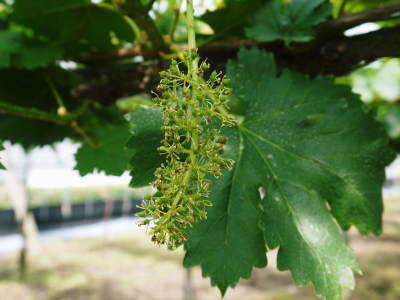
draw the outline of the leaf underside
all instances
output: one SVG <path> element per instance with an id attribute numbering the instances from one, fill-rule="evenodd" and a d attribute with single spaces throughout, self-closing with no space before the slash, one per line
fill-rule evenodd
<path id="1" fill-rule="evenodd" d="M 97 128 L 95 141 L 98 146 L 94 148 L 88 145 L 84 144 L 80 147 L 75 155 L 76 163 L 75 169 L 79 171 L 80 175 L 83 176 L 96 171 L 104 171 L 105 174 L 119 176 L 127 169 L 129 160 L 131 154 L 125 147 L 130 135 L 129 134 L 128 127 L 124 124 L 120 125 L 108 125 Z"/>
<path id="2" fill-rule="evenodd" d="M 142 187 L 150 184 L 154 179 L 154 172 L 156 168 L 160 166 L 164 159 L 164 157 L 160 156 L 157 150 L 163 137 L 163 133 L 160 129 L 163 125 L 162 112 L 158 109 L 146 107 L 140 107 L 128 115 L 128 121 L 132 124 L 131 137 L 126 146 L 133 151 L 133 155 L 130 160 L 130 165 L 132 169 L 131 173 L 132 179 L 130 185 L 133 187 Z"/>
<path id="3" fill-rule="evenodd" d="M 63 49 L 56 45 L 26 38 L 23 33 L 15 31 L 5 31 L 0 33 L 0 67 L 3 68 L 11 67 L 31 69 L 42 67 L 44 67 L 52 63 L 55 59 L 59 59 L 63 53 Z"/>

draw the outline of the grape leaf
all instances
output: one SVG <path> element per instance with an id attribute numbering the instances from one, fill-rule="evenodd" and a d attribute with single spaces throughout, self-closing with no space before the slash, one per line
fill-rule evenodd
<path id="1" fill-rule="evenodd" d="M 27 38 L 22 32 L 14 31 L 0 31 L 0 67 L 3 68 L 13 66 L 17 68 L 25 68 L 30 69 L 47 66 L 55 60 L 61 57 L 63 53 L 63 49 L 59 46 Z"/>
<path id="2" fill-rule="evenodd" d="M 131 132 L 132 136 L 126 146 L 134 152 L 134 153 L 130 160 L 130 164 L 132 168 L 131 174 L 132 178 L 130 185 L 133 187 L 140 187 L 148 185 L 153 181 L 155 169 L 160 166 L 164 159 L 156 150 L 163 138 L 163 133 L 160 128 L 163 125 L 162 112 L 154 108 L 140 107 L 128 115 L 128 119 L 132 127 Z"/>
<path id="3" fill-rule="evenodd" d="M 74 136 L 74 132 L 70 127 L 51 123 L 43 121 L 12 116 L 4 115 L 0 113 L 0 136 L 2 140 L 9 141 L 14 144 L 20 144 L 27 150 L 28 150 L 36 146 L 42 146 L 51 144 L 57 142 L 62 141 L 64 138 Z"/>
<path id="4" fill-rule="evenodd" d="M 70 92 L 71 87 L 75 84 L 76 77 L 69 72 L 60 68 L 50 67 L 45 69 L 39 68 L 31 71 L 25 70 L 18 70 L 14 68 L 0 69 L 0 80 L 1 84 L 0 95 L 0 101 L 24 107 L 39 109 L 49 113 L 56 115 L 58 106 L 56 101 L 46 80 L 46 76 L 51 79 L 66 104 L 69 111 L 76 109 L 81 103 L 71 97 Z M 39 120 L 25 118 L 4 114 L 0 112 L 0 139 L 21 144 L 26 150 L 36 145 L 40 146 L 53 143 L 74 135 L 73 130 L 68 126 L 59 125 Z"/>
<path id="5" fill-rule="evenodd" d="M 201 18 L 204 22 L 209 24 L 214 30 L 217 38 L 222 38 L 227 36 L 231 36 L 240 37 L 244 36 L 244 32 L 243 27 L 246 25 L 247 17 L 251 15 L 259 8 L 262 3 L 267 2 L 264 0 L 227 0 L 224 7 L 220 9 L 213 11 L 206 12 Z"/>
<path id="6" fill-rule="evenodd" d="M 128 127 L 124 124 L 119 126 L 107 124 L 103 126 L 98 127 L 95 132 L 95 139 L 96 147 L 92 147 L 88 145 L 84 144 L 79 148 L 75 155 L 76 163 L 75 169 L 79 171 L 80 175 L 83 176 L 96 171 L 103 171 L 108 175 L 113 175 L 118 176 L 122 175 L 125 170 L 127 170 L 129 159 L 131 157 L 131 153 L 127 150 L 125 146 L 129 138 L 129 134 Z"/>
<path id="7" fill-rule="evenodd" d="M 10 31 L 0 31 L 0 66 L 1 68 L 8 67 L 11 65 L 11 57 L 13 52 L 17 50 L 20 46 L 20 41 L 19 43 L 20 35 L 18 32 Z"/>
<path id="8" fill-rule="evenodd" d="M 45 67 L 51 64 L 56 60 L 62 57 L 64 49 L 58 45 L 41 42 L 33 40 L 25 40 L 21 45 L 17 52 L 14 53 L 13 61 L 13 65 L 17 68 L 21 68 L 32 69 L 41 67 Z"/>
<path id="9" fill-rule="evenodd" d="M 1 84 L 0 95 L 0 101 L 44 110 L 56 113 L 58 105 L 50 88 L 46 78 L 50 79 L 53 83 L 66 104 L 68 109 L 71 110 L 81 104 L 70 95 L 70 91 L 74 85 L 78 82 L 76 75 L 69 71 L 56 67 L 49 67 L 47 68 L 40 68 L 33 70 L 19 70 L 14 68 L 0 69 L 0 80 Z"/>
<path id="10" fill-rule="evenodd" d="M 314 38 L 316 26 L 327 19 L 332 13 L 332 5 L 327 0 L 289 0 L 284 3 L 280 0 L 273 0 L 268 2 L 265 6 L 256 12 L 250 19 L 250 26 L 246 28 L 246 32 L 247 36 L 263 42 L 278 40 L 283 40 L 287 43 L 295 41 L 298 42 L 307 42 Z"/>
<path id="11" fill-rule="evenodd" d="M 105 4 L 95 4 L 88 0 L 64 0 L 60 1 L 44 0 L 38 0 L 34 1 L 26 0 L 17 0 L 14 4 L 13 19 L 18 23 L 32 28 L 37 35 L 42 35 L 48 38 L 53 43 L 59 43 L 66 46 L 69 51 L 75 51 L 79 49 L 78 44 L 84 45 L 83 50 L 106 50 L 114 48 L 116 46 L 112 41 L 112 34 L 120 40 L 132 42 L 135 36 L 132 26 L 124 17 L 115 11 L 111 5 Z"/>
<path id="12" fill-rule="evenodd" d="M 265 175 L 256 164 L 255 160 L 249 159 L 246 155 L 241 134 L 235 129 L 225 130 L 224 135 L 228 137 L 228 143 L 226 153 L 227 157 L 235 160 L 235 165 L 232 171 L 224 173 L 219 179 L 211 178 L 212 183 L 209 197 L 213 204 L 212 208 L 208 210 L 207 220 L 198 222 L 188 232 L 189 238 L 185 245 L 186 255 L 184 261 L 184 267 L 190 267 L 201 264 L 203 277 L 210 276 L 212 286 L 218 286 L 223 295 L 229 286 L 234 287 L 240 278 L 250 278 L 253 267 L 263 267 L 267 264 L 265 244 L 262 231 L 258 224 L 261 222 L 262 208 L 258 200 L 257 182 L 260 185 Z"/>
<path id="13" fill-rule="evenodd" d="M 210 198 L 213 204 L 209 209 L 208 218 L 195 224 L 188 232 L 189 238 L 185 245 L 186 253 L 184 265 L 188 267 L 200 264 L 204 275 L 211 277 L 212 285 L 218 285 L 223 295 L 228 286 L 234 286 L 241 277 L 248 278 L 253 266 L 262 266 L 264 240 L 259 237 L 261 229 L 268 249 L 279 247 L 278 266 L 281 270 L 290 270 L 296 283 L 300 285 L 312 282 L 318 295 L 324 296 L 328 299 L 340 299 L 342 287 L 354 287 L 352 270 L 359 270 L 350 250 L 346 246 L 334 219 L 346 230 L 353 223 L 362 234 L 380 233 L 382 208 L 381 189 L 384 179 L 384 168 L 394 157 L 394 153 L 389 149 L 383 129 L 371 116 L 357 97 L 346 87 L 334 85 L 331 79 L 309 79 L 302 75 L 285 70 L 280 78 L 275 78 L 276 71 L 272 55 L 256 49 L 240 51 L 238 61 L 229 63 L 228 70 L 235 96 L 246 102 L 247 108 L 244 120 L 232 134 L 231 129 L 224 133 L 229 137 L 226 154 L 236 160 L 234 168 L 212 183 Z M 258 191 L 261 186 L 265 191 L 265 198 L 260 198 Z"/>
<path id="14" fill-rule="evenodd" d="M 5 168 L 0 161 L 0 170 L 4 170 Z M 2 144 L 1 145 L 1 140 L 0 142 L 0 153 L 3 149 L 4 151 L 4 148 Z"/>

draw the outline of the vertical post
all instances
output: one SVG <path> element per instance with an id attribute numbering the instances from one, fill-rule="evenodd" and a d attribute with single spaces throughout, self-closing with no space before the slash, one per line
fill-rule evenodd
<path id="1" fill-rule="evenodd" d="M 3 156 L 7 170 L 5 173 L 5 181 L 15 214 L 16 220 L 21 234 L 22 234 L 24 243 L 20 253 L 19 262 L 20 274 L 23 279 L 28 269 L 30 255 L 34 252 L 38 250 L 39 246 L 38 235 L 38 229 L 33 215 L 29 210 L 29 199 L 27 190 L 23 180 L 21 180 L 9 159 L 6 150 Z"/>
<path id="2" fill-rule="evenodd" d="M 184 289 L 184 300 L 195 300 L 195 296 L 193 287 L 192 276 L 192 268 L 186 268 L 185 270 Z"/>
<path id="3" fill-rule="evenodd" d="M 188 37 L 188 41 L 189 49 L 191 50 L 196 49 L 195 29 L 194 22 L 194 13 L 193 0 L 187 0 L 187 23 Z"/>
<path id="4" fill-rule="evenodd" d="M 188 38 L 188 42 L 189 50 L 192 51 L 197 51 L 196 41 L 195 30 L 194 17 L 194 13 L 193 0 L 187 0 L 187 24 Z M 196 78 L 197 77 L 198 67 L 198 59 L 196 58 L 197 59 L 192 59 L 192 63 L 189 67 L 189 74 L 191 74 L 192 78 Z"/>

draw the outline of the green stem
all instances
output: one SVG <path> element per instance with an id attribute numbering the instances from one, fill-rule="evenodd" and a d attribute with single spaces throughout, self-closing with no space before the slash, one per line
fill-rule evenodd
<path id="1" fill-rule="evenodd" d="M 195 27 L 194 20 L 194 13 L 193 0 L 187 0 L 187 24 L 188 38 L 188 42 L 189 50 L 197 50 L 196 43 Z M 192 74 L 191 75 L 194 80 L 197 76 L 198 64 L 198 59 L 194 59 L 192 62 L 191 66 L 189 66 L 189 74 Z"/>
<path id="2" fill-rule="evenodd" d="M 51 122 L 62 125 L 68 124 L 67 123 L 70 118 L 64 117 L 59 116 L 48 112 L 33 108 L 28 108 L 2 102 L 0 102 L 0 112 L 21 117 Z"/>
<path id="3" fill-rule="evenodd" d="M 68 125 L 69 122 L 76 119 L 80 116 L 86 111 L 90 104 L 88 101 L 85 101 L 78 109 L 72 112 L 65 115 L 66 116 L 61 116 L 45 111 L 40 110 L 35 108 L 31 108 L 10 104 L 11 103 L 0 102 L 0 113 L 3 113 L 16 116 L 21 117 L 38 120 L 51 122 L 62 125 Z"/>
<path id="4" fill-rule="evenodd" d="M 189 49 L 196 49 L 195 27 L 194 24 L 194 13 L 193 0 L 187 0 L 187 19 L 188 37 L 188 41 Z"/>
<path id="5" fill-rule="evenodd" d="M 176 30 L 180 15 L 181 1 L 182 0 L 179 0 L 174 10 L 174 18 L 170 33 L 170 37 L 171 43 L 172 43 L 174 39 L 174 35 Z"/>
<path id="6" fill-rule="evenodd" d="M 347 2 L 347 0 L 343 0 L 341 4 L 339 9 L 338 14 L 339 17 L 343 15 L 345 13 L 345 9 Z"/>
<path id="7" fill-rule="evenodd" d="M 188 40 L 189 50 L 196 50 L 196 44 L 194 22 L 194 16 L 193 0 L 187 0 L 187 20 Z M 184 188 L 179 191 L 175 197 L 173 201 L 172 207 L 175 208 L 179 206 L 188 184 L 192 175 L 192 168 L 189 168 L 182 179 L 181 184 Z M 198 166 L 197 156 L 193 153 L 197 152 L 198 144 L 198 135 L 195 131 L 191 136 L 191 147 L 189 159 L 190 161 L 190 166 Z M 188 84 L 191 85 L 191 81 L 197 80 L 198 60 L 197 58 L 194 59 L 190 58 L 191 62 L 188 66 L 188 74 L 189 80 Z M 167 223 L 169 219 L 171 210 L 165 217 L 161 224 Z M 191 87 L 192 94 L 191 95 L 193 100 L 196 96 L 195 90 Z M 197 123 L 198 120 L 190 119 L 191 122 Z"/>
<path id="8" fill-rule="evenodd" d="M 44 76 L 46 81 L 47 82 L 50 89 L 59 107 L 59 109 L 64 109 L 65 111 L 62 115 L 66 114 L 66 107 L 62 98 L 52 80 L 45 74 Z"/>
<path id="9" fill-rule="evenodd" d="M 92 148 L 96 148 L 97 146 L 97 145 L 92 138 L 88 135 L 87 135 L 86 131 L 79 126 L 76 120 L 73 120 L 70 125 L 71 125 L 71 128 L 80 135 L 85 143 L 87 144 Z"/>

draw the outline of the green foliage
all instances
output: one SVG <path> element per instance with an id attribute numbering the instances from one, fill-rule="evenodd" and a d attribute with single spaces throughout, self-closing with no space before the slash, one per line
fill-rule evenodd
<path id="1" fill-rule="evenodd" d="M 59 46 L 29 39 L 22 33 L 17 31 L 13 31 L 8 31 L 0 32 L 0 68 L 4 68 L 13 66 L 17 68 L 23 68 L 32 69 L 40 67 L 45 67 L 54 62 L 54 60 L 59 59 L 63 53 L 63 49 Z"/>
<path id="2" fill-rule="evenodd" d="M 4 68 L 5 67 L 9 67 L 11 64 L 11 56 L 13 52 L 17 50 L 20 46 L 19 42 L 18 41 L 19 35 L 17 32 L 9 31 L 3 31 L 5 32 L 0 32 L 0 67 Z"/>
<path id="3" fill-rule="evenodd" d="M 48 68 L 41 68 L 29 71 L 27 70 L 19 70 L 14 68 L 0 69 L 0 81 L 5 88 L 0 88 L 0 101 L 11 103 L 15 105 L 25 105 L 34 108 L 46 110 L 55 112 L 57 109 L 57 104 L 49 84 L 49 80 L 55 85 L 58 92 L 67 104 L 67 109 L 72 109 L 78 106 L 79 102 L 71 97 L 70 92 L 71 87 L 76 83 L 77 78 L 71 73 L 58 67 L 50 67 Z"/>
<path id="4" fill-rule="evenodd" d="M 278 40 L 283 40 L 287 43 L 292 42 L 306 42 L 311 40 L 315 34 L 315 27 L 327 19 L 332 13 L 332 7 L 328 0 L 289 0 L 284 3 L 280 0 L 271 0 L 262 8 L 255 13 L 250 20 L 250 26 L 246 28 L 246 32 L 247 36 L 263 42 Z"/>
<path id="5" fill-rule="evenodd" d="M 0 136 L 4 139 L 13 143 L 22 145 L 25 149 L 29 150 L 36 146 L 42 146 L 61 141 L 67 137 L 74 135 L 71 129 L 65 126 L 50 123 L 33 119 L 23 119 L 23 126 L 21 126 L 21 117 L 11 116 L 1 116 Z"/>
<path id="6" fill-rule="evenodd" d="M 57 106 L 54 96 L 49 86 L 48 79 L 50 79 L 57 88 L 58 92 L 67 104 L 67 108 L 72 110 L 81 104 L 72 98 L 69 91 L 71 87 L 76 82 L 76 78 L 70 73 L 60 68 L 52 67 L 44 69 L 41 68 L 30 71 L 26 70 L 19 70 L 14 68 L 0 69 L 0 81 L 2 85 L 0 89 L 0 101 L 5 103 L 43 110 L 52 113 L 56 114 Z M 18 143 L 27 148 L 37 145 L 47 145 L 71 136 L 72 132 L 71 128 L 41 120 L 27 118 L 23 119 L 18 116 L 3 114 L 0 109 L 1 126 L 0 127 L 0 135 L 3 140 L 8 140 L 14 143 Z"/>
<path id="7" fill-rule="evenodd" d="M 400 139 L 400 106 L 397 102 L 392 104 L 384 104 L 380 105 L 379 110 L 379 119 L 384 123 L 387 130 L 389 136 L 394 139 Z"/>
<path id="8" fill-rule="evenodd" d="M 214 205 L 208 210 L 208 220 L 197 222 L 189 232 L 189 239 L 185 246 L 186 251 L 185 266 L 201 265 L 205 276 L 210 276 L 213 284 L 218 286 L 223 294 L 228 286 L 234 286 L 240 277 L 248 278 L 253 266 L 260 267 L 266 264 L 264 243 L 271 249 L 279 246 L 278 267 L 282 270 L 290 270 L 296 282 L 301 285 L 311 281 L 314 285 L 317 293 L 329 299 L 339 299 L 342 287 L 353 287 L 352 269 L 359 270 L 349 250 L 345 245 L 333 216 L 345 230 L 353 223 L 363 234 L 380 232 L 382 204 L 380 187 L 384 179 L 383 167 L 391 161 L 393 153 L 389 150 L 381 128 L 365 111 L 361 103 L 347 88 L 336 86 L 328 79 L 310 80 L 303 76 L 286 71 L 279 79 L 275 78 L 275 67 L 271 55 L 255 49 L 240 51 L 238 62 L 230 64 L 229 71 L 234 94 L 249 104 L 243 122 L 235 131 L 229 132 L 228 155 L 236 161 L 234 169 L 212 184 L 210 199 Z M 258 190 L 261 186 L 265 191 L 265 197 L 261 198 Z M 361 136 L 356 133 L 367 130 L 369 134 Z M 297 262 L 302 256 L 302 263 Z M 325 203 L 329 203 L 330 211 Z"/>
<path id="9" fill-rule="evenodd" d="M 259 8 L 261 4 L 267 2 L 266 0 L 227 0 L 224 7 L 215 11 L 209 12 L 202 16 L 202 20 L 209 24 L 213 28 L 216 33 L 214 39 L 222 39 L 228 37 L 240 37 L 244 36 L 244 28 L 243 28 L 247 21 L 247 18 Z"/>
<path id="10" fill-rule="evenodd" d="M 379 5 L 386 4 L 391 2 L 395 2 L 398 0 L 348 0 L 345 6 L 345 12 L 350 13 L 354 13 L 358 11 L 367 9 L 379 6 Z M 332 2 L 338 5 L 340 5 L 342 1 L 337 0 L 333 0 Z"/>
<path id="11" fill-rule="evenodd" d="M 14 5 L 13 20 L 32 29 L 36 35 L 44 36 L 50 41 L 66 47 L 71 53 L 81 52 L 82 49 L 89 50 L 107 50 L 119 45 L 121 41 L 133 42 L 135 37 L 132 25 L 129 21 L 115 11 L 111 5 L 105 4 L 94 4 L 89 0 L 56 1 L 48 0 L 38 0 L 34 1 L 26 0 L 16 0 Z M 119 40 L 115 43 L 112 39 L 113 34 Z M 77 46 L 81 43 L 81 47 Z"/>
<path id="12" fill-rule="evenodd" d="M 156 149 L 158 148 L 163 137 L 163 132 L 160 130 L 163 125 L 163 115 L 158 109 L 146 107 L 141 107 L 128 114 L 128 119 L 131 125 L 131 132 L 132 136 L 128 142 L 127 147 L 132 150 L 133 154 L 131 158 L 130 163 L 132 170 L 130 174 L 132 176 L 132 180 L 130 184 L 133 187 L 141 187 L 149 185 L 154 181 L 154 173 L 157 167 L 160 166 L 164 159 L 158 152 Z"/>
<path id="13" fill-rule="evenodd" d="M 119 126 L 106 124 L 106 125 L 98 127 L 95 132 L 95 139 L 94 137 L 95 147 L 85 144 L 81 145 L 75 155 L 76 163 L 75 169 L 79 171 L 80 175 L 83 176 L 96 171 L 101 172 L 102 170 L 105 174 L 119 176 L 127 169 L 129 160 L 131 154 L 125 147 L 130 135 L 126 123 Z"/>
<path id="14" fill-rule="evenodd" d="M 384 179 L 383 167 L 393 159 L 394 154 L 388 147 L 382 128 L 372 117 L 354 94 L 348 88 L 334 85 L 331 79 L 310 80 L 301 75 L 287 71 L 279 78 L 275 77 L 275 67 L 272 57 L 264 52 L 254 49 L 240 51 L 239 62 L 233 62 L 228 66 L 234 94 L 248 105 L 243 121 L 237 128 L 224 130 L 223 134 L 229 137 L 225 156 L 236 161 L 233 170 L 225 172 L 221 178 L 212 180 L 209 198 L 213 205 L 208 209 L 208 219 L 198 222 L 188 231 L 189 239 L 185 245 L 187 253 L 183 264 L 187 267 L 201 265 L 204 276 L 210 276 L 212 284 L 218 286 L 223 294 L 241 278 L 250 278 L 252 267 L 262 267 L 266 265 L 266 245 L 270 250 L 279 246 L 278 267 L 282 270 L 290 270 L 296 282 L 302 286 L 310 280 L 314 285 L 317 293 L 329 299 L 340 299 L 342 287 L 353 287 L 354 281 L 351 269 L 359 270 L 350 250 L 346 246 L 334 219 L 346 230 L 353 223 L 363 234 L 380 232 L 382 205 L 380 189 Z M 260 197 L 259 188 L 265 189 L 265 197 Z M 152 151 L 148 147 L 147 152 L 157 153 L 155 144 Z M 302 257 L 302 263 L 298 264 L 298 257 Z M 357 132 L 367 132 L 363 136 Z"/>

